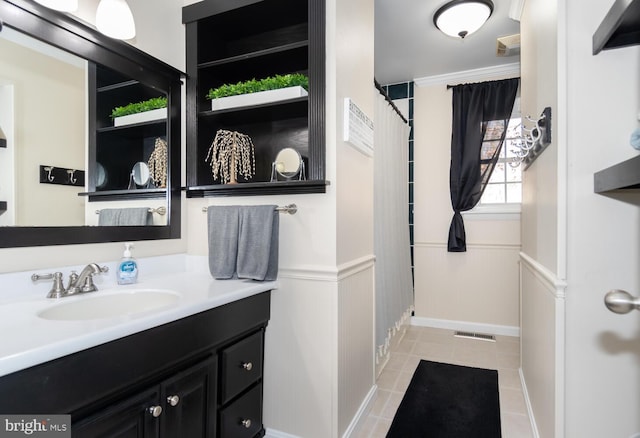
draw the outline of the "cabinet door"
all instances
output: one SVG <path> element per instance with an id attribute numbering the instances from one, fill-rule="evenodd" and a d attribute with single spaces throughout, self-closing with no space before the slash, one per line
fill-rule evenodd
<path id="1" fill-rule="evenodd" d="M 217 358 L 213 356 L 163 382 L 161 390 L 163 405 L 163 438 L 202 438 L 215 436 L 216 426 L 216 404 Z"/>
<path id="2" fill-rule="evenodd" d="M 154 438 L 159 436 L 160 420 L 158 416 L 162 409 L 158 409 L 159 393 L 157 388 L 153 388 L 116 404 L 78 422 L 72 425 L 72 434 L 74 438 Z M 153 411 L 155 407 L 155 417 Z"/>

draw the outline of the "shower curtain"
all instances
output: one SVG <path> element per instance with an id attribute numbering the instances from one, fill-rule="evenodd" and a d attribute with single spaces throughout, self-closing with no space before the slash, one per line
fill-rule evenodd
<path id="1" fill-rule="evenodd" d="M 383 367 L 388 357 L 391 341 L 409 317 L 413 306 L 413 285 L 411 269 L 408 207 L 408 151 L 409 127 L 394 110 L 381 94 L 375 90 L 374 172 L 374 251 L 376 258 L 375 272 L 376 320 L 376 368 Z"/>

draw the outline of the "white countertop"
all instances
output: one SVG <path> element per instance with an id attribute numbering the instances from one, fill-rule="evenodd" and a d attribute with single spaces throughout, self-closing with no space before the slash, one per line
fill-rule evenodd
<path id="1" fill-rule="evenodd" d="M 184 257 L 176 256 L 177 268 L 170 273 L 161 268 L 168 266 L 176 267 L 176 263 L 167 263 L 168 257 L 158 258 L 161 262 L 155 272 L 141 276 L 135 285 L 119 286 L 113 281 L 104 281 L 101 286 L 97 280 L 99 291 L 56 299 L 47 299 L 46 294 L 50 286 L 49 282 L 39 287 L 37 294 L 32 291 L 19 296 L 14 293 L 9 299 L 0 300 L 0 377 L 7 374 L 164 324 L 270 290 L 277 288 L 277 282 L 259 282 L 248 280 L 215 280 L 202 268 L 200 259 L 195 265 L 200 265 L 198 269 L 185 268 Z M 180 294 L 177 302 L 149 311 L 110 318 L 70 321 L 49 320 L 39 317 L 38 313 L 48 308 L 76 300 L 83 300 L 138 289 L 168 290 Z M 15 280 L 10 277 L 0 276 L 0 291 L 6 287 L 15 288 Z M 139 267 L 151 263 L 139 261 Z M 116 277 L 112 268 L 111 276 Z"/>

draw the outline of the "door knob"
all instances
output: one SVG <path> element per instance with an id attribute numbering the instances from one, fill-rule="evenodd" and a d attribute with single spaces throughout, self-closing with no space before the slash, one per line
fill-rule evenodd
<path id="1" fill-rule="evenodd" d="M 175 395 L 167 397 L 167 401 L 171 406 L 175 406 L 179 404 L 180 399 L 178 395 Z"/>
<path id="2" fill-rule="evenodd" d="M 630 312 L 635 309 L 640 311 L 640 298 L 634 297 L 626 291 L 614 289 L 608 292 L 605 296 L 604 301 L 607 308 L 614 313 L 625 314 Z"/>

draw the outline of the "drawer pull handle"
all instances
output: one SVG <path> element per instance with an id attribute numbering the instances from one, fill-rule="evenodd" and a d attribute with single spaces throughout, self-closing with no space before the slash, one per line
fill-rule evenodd
<path id="1" fill-rule="evenodd" d="M 242 368 L 246 370 L 247 371 L 251 371 L 253 367 L 253 366 L 252 362 L 247 362 L 242 364 Z"/>
<path id="2" fill-rule="evenodd" d="M 160 416 L 162 412 L 162 407 L 160 406 L 151 406 L 153 407 L 149 407 L 148 410 L 151 414 L 152 416 L 156 418 Z"/>
<path id="3" fill-rule="evenodd" d="M 175 406 L 179 404 L 180 399 L 178 395 L 175 395 L 167 397 L 167 401 L 171 406 Z"/>
<path id="4" fill-rule="evenodd" d="M 251 427 L 251 420 L 249 419 L 244 419 L 246 420 L 242 420 L 241 424 L 247 429 Z"/>

